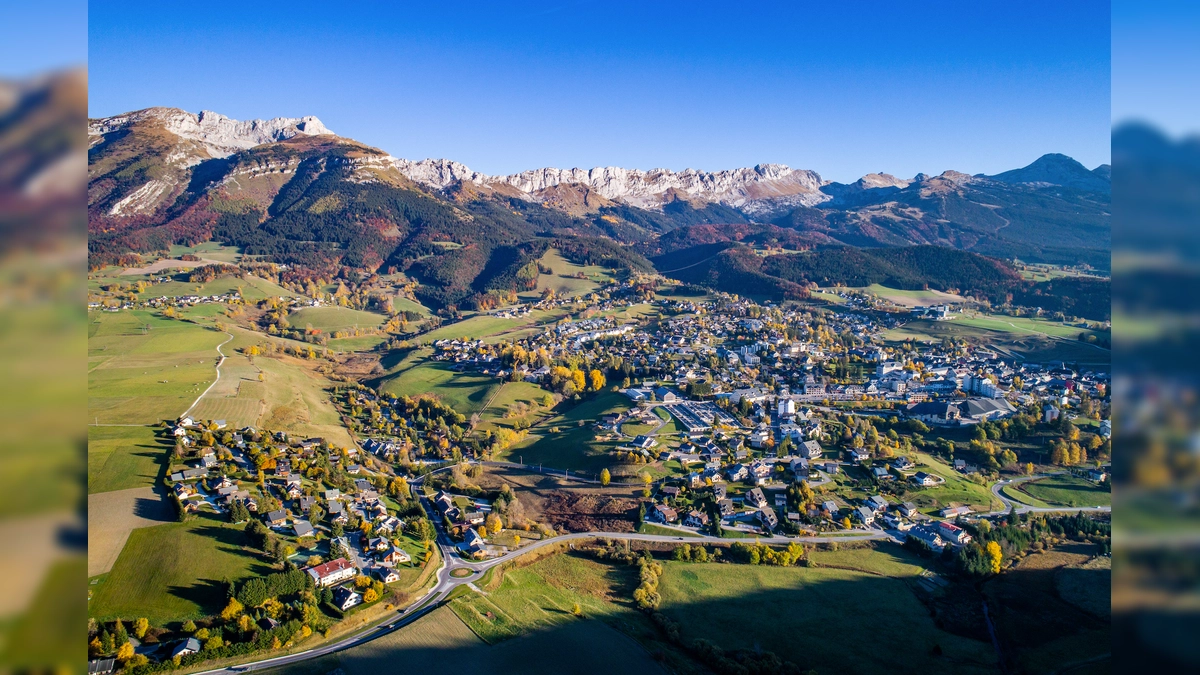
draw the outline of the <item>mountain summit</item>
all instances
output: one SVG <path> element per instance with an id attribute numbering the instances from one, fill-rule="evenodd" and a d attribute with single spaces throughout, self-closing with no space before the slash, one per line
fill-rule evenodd
<path id="1" fill-rule="evenodd" d="M 1052 153 L 1044 155 L 1025 167 L 1004 172 L 990 177 L 1003 182 L 1017 184 L 1056 185 L 1094 192 L 1110 193 L 1111 183 L 1103 166 L 1096 171 L 1089 170 L 1077 160 L 1062 154 Z"/>
<path id="2" fill-rule="evenodd" d="M 281 141 L 300 135 L 333 135 L 318 118 L 311 116 L 296 118 L 281 117 L 264 120 L 239 121 L 211 111 L 205 111 L 195 114 L 173 108 L 155 107 L 106 118 L 89 120 L 88 138 L 96 138 L 137 125 L 158 122 L 166 130 L 183 139 L 199 142 L 212 157 L 226 157 L 238 151 L 268 143 Z"/>

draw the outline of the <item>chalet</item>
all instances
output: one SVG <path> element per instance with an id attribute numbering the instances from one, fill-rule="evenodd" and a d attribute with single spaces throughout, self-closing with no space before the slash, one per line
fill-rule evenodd
<path id="1" fill-rule="evenodd" d="M 848 450 L 848 456 L 851 461 L 860 463 L 868 460 L 870 456 L 867 450 L 860 448 L 856 448 Z"/>
<path id="2" fill-rule="evenodd" d="M 340 610 L 344 612 L 357 605 L 362 603 L 362 595 L 348 588 L 340 587 L 334 590 L 332 604 Z"/>
<path id="3" fill-rule="evenodd" d="M 669 507 L 664 505 L 655 505 L 648 516 L 653 520 L 664 523 L 674 523 L 678 521 L 678 515 L 675 509 Z"/>
<path id="4" fill-rule="evenodd" d="M 913 462 L 907 457 L 899 457 L 891 462 L 891 467 L 898 471 L 904 471 L 912 469 L 914 466 Z"/>
<path id="5" fill-rule="evenodd" d="M 870 525 L 874 522 L 875 514 L 872 510 L 866 507 L 857 507 L 853 512 L 859 522 L 865 525 Z"/>
<path id="6" fill-rule="evenodd" d="M 202 468 L 190 468 L 182 471 L 171 474 L 169 478 L 173 482 L 189 481 L 202 478 L 208 474 L 207 470 Z"/>
<path id="7" fill-rule="evenodd" d="M 462 516 L 463 521 L 471 525 L 479 525 L 485 522 L 486 516 L 483 512 L 472 510 L 463 513 Z"/>
<path id="8" fill-rule="evenodd" d="M 722 517 L 726 517 L 732 515 L 734 512 L 734 505 L 731 499 L 727 498 L 724 498 L 717 501 L 717 505 L 719 512 Z"/>
<path id="9" fill-rule="evenodd" d="M 314 530 L 313 526 L 307 520 L 297 520 L 293 522 L 293 529 L 296 537 L 303 537 L 312 535 Z"/>
<path id="10" fill-rule="evenodd" d="M 820 457 L 822 453 L 822 448 L 818 442 L 810 440 L 800 444 L 798 453 L 800 457 L 807 459 L 816 459 Z"/>
<path id="11" fill-rule="evenodd" d="M 202 646 L 200 640 L 194 637 L 190 637 L 177 644 L 171 651 L 172 658 L 185 656 L 190 654 L 194 654 L 200 651 Z"/>
<path id="12" fill-rule="evenodd" d="M 407 552 L 399 548 L 391 547 L 386 550 L 379 558 L 382 563 L 394 565 L 409 562 L 412 558 Z"/>
<path id="13" fill-rule="evenodd" d="M 885 467 L 877 466 L 871 469 L 872 477 L 877 481 L 889 481 L 894 479 L 894 477 Z"/>
<path id="14" fill-rule="evenodd" d="M 659 489 L 659 493 L 663 498 L 673 500 L 679 497 L 681 493 L 681 488 L 674 486 L 665 486 Z"/>
<path id="15" fill-rule="evenodd" d="M 481 536 L 473 529 L 468 529 L 465 534 L 464 539 L 459 545 L 460 549 L 472 555 L 483 552 L 486 548 L 486 544 Z"/>
<path id="16" fill-rule="evenodd" d="M 746 504 L 755 508 L 761 508 L 767 504 L 767 500 L 761 489 L 756 487 L 747 492 L 744 497 L 744 501 Z"/>
<path id="17" fill-rule="evenodd" d="M 306 513 L 311 510 L 312 506 L 316 504 L 316 498 L 311 496 L 302 496 L 298 498 L 298 507 L 300 511 Z"/>
<path id="18" fill-rule="evenodd" d="M 287 512 L 281 509 L 280 510 L 272 511 L 266 515 L 266 521 L 269 526 L 283 526 L 286 522 L 287 516 Z"/>
<path id="19" fill-rule="evenodd" d="M 709 518 L 707 514 L 699 510 L 693 509 L 687 515 L 683 523 L 685 526 L 697 528 L 704 527 L 709 524 Z"/>
<path id="20" fill-rule="evenodd" d="M 379 537 L 369 538 L 367 546 L 368 550 L 380 551 L 384 551 L 388 549 L 390 545 L 386 539 Z"/>
<path id="21" fill-rule="evenodd" d="M 1098 483 L 1104 482 L 1107 477 L 1106 471 L 1099 469 L 1092 469 L 1087 472 L 1087 477 L 1091 482 Z"/>
<path id="22" fill-rule="evenodd" d="M 308 568 L 306 571 L 317 586 L 322 587 L 330 586 L 353 578 L 357 572 L 357 568 L 348 560 L 344 558 L 338 558 L 328 562 Z"/>
<path id="23" fill-rule="evenodd" d="M 727 489 L 725 485 L 721 484 L 714 484 L 711 488 L 712 493 L 714 499 L 718 501 L 726 498 L 727 494 Z"/>
<path id="24" fill-rule="evenodd" d="M 937 476 L 924 472 L 918 472 L 911 477 L 911 481 L 917 485 L 925 487 L 935 486 L 941 482 Z"/>
<path id="25" fill-rule="evenodd" d="M 911 522 L 903 518 L 897 513 L 886 513 L 883 517 L 884 522 L 887 527 L 904 532 L 908 531 L 913 526 Z"/>
<path id="26" fill-rule="evenodd" d="M 195 494 L 194 488 L 190 485 L 183 483 L 176 483 L 173 488 L 173 491 L 176 497 L 180 500 L 187 499 Z"/>
<path id="27" fill-rule="evenodd" d="M 757 511 L 757 517 L 762 527 L 766 531 L 773 530 L 778 524 L 778 518 L 774 510 L 767 508 L 762 508 Z"/>
<path id="28" fill-rule="evenodd" d="M 324 491 L 323 495 L 326 501 L 333 501 L 341 498 L 341 493 L 339 489 L 328 489 Z"/>
<path id="29" fill-rule="evenodd" d="M 795 458 L 790 463 L 790 471 L 798 478 L 806 478 L 810 473 L 810 468 L 809 461 L 804 458 Z"/>
<path id="30" fill-rule="evenodd" d="M 93 659 L 88 662 L 88 675 L 112 675 L 115 671 L 115 665 L 116 661 L 112 658 L 106 659 Z"/>
<path id="31" fill-rule="evenodd" d="M 865 504 L 875 512 L 880 513 L 886 510 L 888 503 L 885 498 L 879 495 L 873 495 L 865 500 Z"/>
<path id="32" fill-rule="evenodd" d="M 897 511 L 903 516 L 907 518 L 911 518 L 917 515 L 918 511 L 914 503 L 910 502 L 904 502 L 897 507 Z"/>
<path id="33" fill-rule="evenodd" d="M 822 510 L 829 514 L 831 516 L 835 516 L 838 514 L 839 510 L 837 503 L 831 500 L 825 500 L 821 506 Z"/>
<path id="34" fill-rule="evenodd" d="M 630 445 L 635 448 L 640 449 L 647 450 L 656 446 L 657 442 L 651 437 L 643 435 L 637 435 Z"/>
<path id="35" fill-rule="evenodd" d="M 738 481 L 746 479 L 749 474 L 748 468 L 744 465 L 738 464 L 728 468 L 726 471 L 726 475 L 729 481 Z"/>
<path id="36" fill-rule="evenodd" d="M 371 572 L 378 580 L 385 584 L 393 583 L 400 580 L 400 574 L 393 568 L 389 567 L 378 566 L 371 569 Z"/>

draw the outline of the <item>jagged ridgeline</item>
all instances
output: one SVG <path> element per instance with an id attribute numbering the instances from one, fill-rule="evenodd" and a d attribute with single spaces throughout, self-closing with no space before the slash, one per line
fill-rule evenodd
<path id="1" fill-rule="evenodd" d="M 551 245 L 575 263 L 600 264 L 622 271 L 652 271 L 718 289 L 780 299 L 804 297 L 808 284 L 883 284 L 896 287 L 954 288 L 994 300 L 1012 294 L 1069 313 L 1094 291 L 1108 293 L 1095 279 L 1058 280 L 1038 286 L 1020 283 L 992 257 L 1108 268 L 1110 198 L 1107 166 L 1091 170 L 1062 155 L 1048 155 L 1023 168 L 991 176 L 947 172 L 908 179 L 873 173 L 849 185 L 826 181 L 814 172 L 773 164 L 717 172 L 620 169 L 538 169 L 505 176 L 484 175 L 449 160 L 405 160 L 332 133 L 314 117 L 239 122 L 214 113 L 154 108 L 89 122 L 89 242 L 92 267 L 134 261 L 131 255 L 217 240 L 264 260 L 326 271 L 404 272 L 418 282 L 417 297 L 434 308 L 455 305 L 482 307 L 536 285 L 536 262 Z M 752 248 L 784 249 L 785 255 L 760 256 Z M 954 255 L 956 249 L 989 256 Z"/>

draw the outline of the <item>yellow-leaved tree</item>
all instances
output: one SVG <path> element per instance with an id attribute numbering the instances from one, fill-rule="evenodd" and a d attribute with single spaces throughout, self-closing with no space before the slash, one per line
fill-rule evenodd
<path id="1" fill-rule="evenodd" d="M 995 541 L 988 541 L 986 548 L 986 552 L 988 556 L 993 574 L 997 574 L 1000 572 L 1003 555 L 999 544 Z"/>

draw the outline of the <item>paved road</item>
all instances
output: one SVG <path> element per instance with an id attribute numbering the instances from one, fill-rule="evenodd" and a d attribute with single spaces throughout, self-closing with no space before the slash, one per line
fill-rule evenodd
<path id="1" fill-rule="evenodd" d="M 999 481 L 990 488 L 993 494 L 1006 507 L 1002 510 L 979 515 L 1005 514 L 1014 508 L 1019 513 L 1045 513 L 1056 512 L 1060 513 L 1073 512 L 1106 512 L 1111 511 L 1111 506 L 1067 507 L 1036 507 L 1023 504 L 1012 500 L 1004 496 L 1001 491 L 1004 486 L 1016 485 L 1036 479 L 1049 477 L 1056 474 L 1040 474 L 1029 476 Z"/>

